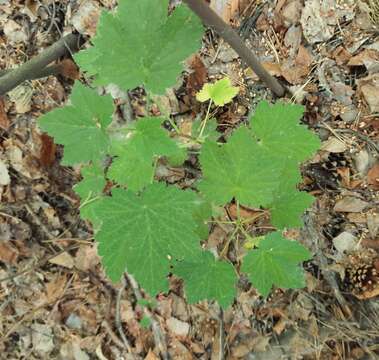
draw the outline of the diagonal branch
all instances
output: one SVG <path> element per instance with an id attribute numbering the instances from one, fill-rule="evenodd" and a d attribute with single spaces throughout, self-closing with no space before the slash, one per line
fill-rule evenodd
<path id="1" fill-rule="evenodd" d="M 56 74 L 56 68 L 53 66 L 48 67 L 48 65 L 62 56 L 78 51 L 81 44 L 80 35 L 70 34 L 63 37 L 55 43 L 40 53 L 39 55 L 13 70 L 0 71 L 0 96 L 3 95 L 17 86 L 26 80 L 35 79 Z"/>
<path id="2" fill-rule="evenodd" d="M 246 46 L 236 31 L 222 20 L 209 6 L 204 0 L 182 0 L 188 5 L 192 11 L 200 17 L 204 23 L 214 29 L 237 53 L 241 58 L 273 92 L 273 93 L 279 97 L 283 97 L 287 91 L 285 87 L 280 84 L 279 81 L 269 74 L 264 68 L 254 53 L 249 49 Z"/>

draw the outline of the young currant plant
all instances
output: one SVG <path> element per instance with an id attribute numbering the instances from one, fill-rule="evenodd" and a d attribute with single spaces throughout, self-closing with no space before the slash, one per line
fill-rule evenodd
<path id="1" fill-rule="evenodd" d="M 81 199 L 80 216 L 92 223 L 105 271 L 112 281 L 118 282 L 125 270 L 132 274 L 145 290 L 152 294 L 168 291 L 167 275 L 171 272 L 183 279 L 188 300 L 193 303 L 203 299 L 217 300 L 222 307 L 229 306 L 235 295 L 235 286 L 239 273 L 223 252 L 217 258 L 199 244 L 208 237 L 208 223 L 212 218 L 212 207 L 222 207 L 233 201 L 237 205 L 264 209 L 271 214 L 271 223 L 277 231 L 256 239 L 253 247 L 242 260 L 240 270 L 248 275 L 252 283 L 263 296 L 267 296 L 273 285 L 285 288 L 295 288 L 305 286 L 300 263 L 310 258 L 310 252 L 298 243 L 284 238 L 281 233 L 285 228 L 301 226 L 301 215 L 312 202 L 312 197 L 306 193 L 298 191 L 297 186 L 301 179 L 299 165 L 319 148 L 319 139 L 299 123 L 303 113 L 302 106 L 280 103 L 271 106 L 266 102 L 260 102 L 248 123 L 237 128 L 225 143 L 218 143 L 217 122 L 209 117 L 212 105 L 221 106 L 231 101 L 239 89 L 231 86 L 229 79 L 223 79 L 213 84 L 206 84 L 196 97 L 201 102 L 209 101 L 207 114 L 204 120 L 193 125 L 193 141 L 201 145 L 199 158 L 202 174 L 201 180 L 190 191 L 155 180 L 155 172 L 158 161 L 180 166 L 187 159 L 187 150 L 179 141 L 181 135 L 173 136 L 161 125 L 167 119 L 158 117 L 144 117 L 125 127 L 114 130 L 111 125 L 114 108 L 111 96 L 99 96 L 97 91 L 75 82 L 68 105 L 42 116 L 39 121 L 40 128 L 54 137 L 57 143 L 64 145 L 63 165 L 82 165 L 82 181 L 74 187 Z M 198 19 L 183 4 L 167 16 L 168 0 L 120 0 L 117 13 L 103 13 L 91 48 L 80 52 L 75 58 L 83 71 L 92 76 L 96 85 L 115 84 L 124 91 L 143 85 L 147 92 L 160 94 L 174 84 L 182 69 L 181 63 L 200 47 L 203 29 Z M 105 194 L 103 190 L 110 179 L 113 183 L 111 194 Z M 236 219 L 237 230 L 244 230 L 243 220 Z"/>

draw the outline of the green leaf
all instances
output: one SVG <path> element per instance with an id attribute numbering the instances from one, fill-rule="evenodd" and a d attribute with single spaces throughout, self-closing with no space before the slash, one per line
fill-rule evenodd
<path id="1" fill-rule="evenodd" d="M 208 83 L 203 86 L 202 90 L 196 95 L 196 99 L 201 102 L 204 102 L 210 99 L 218 106 L 222 106 L 232 101 L 233 98 L 237 95 L 239 91 L 239 87 L 233 87 L 229 78 L 225 78 L 219 80 L 212 84 Z"/>
<path id="2" fill-rule="evenodd" d="M 38 122 L 40 128 L 54 138 L 56 143 L 65 145 L 64 154 L 62 165 L 71 165 L 91 161 L 95 162 L 103 159 L 109 148 L 109 139 L 106 130 L 112 119 L 111 118 L 113 111 L 113 102 L 111 96 L 100 96 L 93 90 L 86 87 L 79 82 L 75 82 L 70 98 L 70 105 L 56 109 L 42 116 Z"/>
<path id="3" fill-rule="evenodd" d="M 81 169 L 82 180 L 74 186 L 74 190 L 80 197 L 82 201 L 87 201 L 92 199 L 102 194 L 104 188 L 106 184 L 104 173 L 104 169 L 99 165 L 90 164 L 86 166 Z"/>
<path id="4" fill-rule="evenodd" d="M 203 173 L 203 179 L 199 184 L 199 189 L 206 197 L 217 205 L 223 205 L 235 198 L 242 204 L 253 206 L 267 205 L 273 201 L 273 191 L 278 185 L 279 180 L 277 174 L 277 169 L 281 167 L 280 162 L 270 159 L 266 160 L 265 156 L 259 147 L 255 143 L 248 129 L 242 126 L 236 130 L 229 139 L 228 143 L 221 146 L 211 141 L 206 141 L 201 151 L 200 157 L 200 161 Z"/>
<path id="5" fill-rule="evenodd" d="M 298 191 L 295 186 L 289 186 L 285 184 L 282 184 L 275 193 L 275 195 L 272 203 L 269 207 L 271 212 L 271 223 L 276 227 L 280 229 L 298 227 L 302 227 L 301 217 L 306 209 L 310 207 L 314 200 L 314 197 L 307 193 Z"/>
<path id="6" fill-rule="evenodd" d="M 265 297 L 268 295 L 273 285 L 282 288 L 301 288 L 305 286 L 304 274 L 302 269 L 298 263 L 311 259 L 311 254 L 307 249 L 297 242 L 285 239 L 279 232 L 275 232 L 268 235 L 260 241 L 258 249 L 250 251 L 247 256 L 243 259 L 242 271 L 248 274 L 253 286 Z"/>
<path id="7" fill-rule="evenodd" d="M 321 144 L 319 138 L 299 122 L 303 114 L 303 106 L 280 103 L 272 105 L 265 101 L 261 101 L 258 105 L 254 114 L 250 119 L 250 123 L 254 134 L 259 140 L 259 144 L 262 150 L 273 157 L 277 157 L 287 162 L 297 164 L 312 156 L 318 150 Z"/>
<path id="8" fill-rule="evenodd" d="M 139 324 L 140 322 L 141 327 L 145 328 L 146 329 L 150 327 L 151 323 L 151 319 L 146 315 L 144 315 L 140 321 Z"/>
<path id="9" fill-rule="evenodd" d="M 212 207 L 210 203 L 204 199 L 203 198 L 199 198 L 198 206 L 196 208 L 194 212 L 193 216 L 197 224 L 197 233 L 201 239 L 205 240 L 208 238 L 209 232 L 208 220 L 212 217 Z"/>
<path id="10" fill-rule="evenodd" d="M 151 182 L 153 178 L 155 169 L 154 162 L 155 158 L 161 156 L 165 156 L 174 161 L 176 165 L 182 163 L 187 155 L 184 149 L 178 147 L 175 141 L 170 138 L 168 132 L 164 130 L 161 126 L 164 119 L 160 118 L 146 117 L 137 121 L 135 127 L 126 141 L 123 146 L 118 146 L 113 154 L 119 156 L 113 162 L 108 172 L 108 176 L 120 184 L 126 184 L 128 188 L 134 191 L 138 191 Z"/>
<path id="11" fill-rule="evenodd" d="M 114 282 L 118 281 L 126 268 L 146 290 L 152 294 L 169 290 L 166 278 L 169 271 L 169 264 L 168 255 L 177 258 L 196 256 L 201 250 L 197 233 L 197 223 L 192 216 L 199 202 L 196 193 L 189 191 L 182 191 L 174 187 L 168 187 L 161 183 L 155 183 L 146 187 L 140 196 L 129 190 L 117 189 L 112 190 L 112 197 L 104 197 L 97 208 L 97 216 L 102 219 L 102 227 L 95 237 L 99 244 L 98 250 L 107 274 Z"/>
<path id="12" fill-rule="evenodd" d="M 311 205 L 314 200 L 312 196 L 305 192 L 301 192 L 297 189 L 297 185 L 301 182 L 301 175 L 298 167 L 291 161 L 283 159 L 282 169 L 278 170 L 278 177 L 280 180 L 277 187 L 273 192 L 273 201 L 267 206 L 270 210 L 271 214 L 271 223 L 279 229 L 295 227 L 301 227 L 302 225 L 301 217 L 305 210 Z"/>
<path id="13" fill-rule="evenodd" d="M 101 223 L 101 219 L 96 216 L 96 208 L 98 205 L 98 201 L 102 195 L 106 182 L 104 174 L 104 169 L 100 165 L 96 164 L 97 165 L 92 164 L 82 168 L 81 172 L 83 179 L 79 183 L 74 186 L 74 191 L 80 196 L 81 200 L 80 213 L 82 218 L 91 221 L 96 231 L 99 227 Z"/>
<path id="14" fill-rule="evenodd" d="M 119 2 L 116 16 L 108 12 L 103 12 L 100 19 L 96 36 L 92 39 L 93 47 L 78 54 L 74 57 L 80 67 L 91 75 L 96 75 L 95 84 L 104 85 L 111 83 L 117 84 L 121 89 L 126 90 L 142 85 L 148 90 L 154 93 L 163 94 L 165 90 L 175 84 L 176 79 L 183 69 L 182 62 L 190 55 L 199 49 L 203 32 L 203 28 L 198 17 L 184 5 L 178 6 L 170 16 L 168 16 L 168 0 L 153 1 L 149 0 L 123 0 Z"/>
<path id="15" fill-rule="evenodd" d="M 174 273 L 184 279 L 184 287 L 186 292 L 187 298 L 190 303 L 194 303 L 205 299 L 218 301 L 219 305 L 226 309 L 231 303 L 235 295 L 236 273 L 232 265 L 228 262 L 216 260 L 214 256 L 209 251 L 201 251 L 197 257 L 192 259 L 179 262 L 174 266 Z"/>

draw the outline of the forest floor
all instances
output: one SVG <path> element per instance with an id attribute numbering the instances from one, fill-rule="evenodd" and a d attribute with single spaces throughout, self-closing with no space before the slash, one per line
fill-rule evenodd
<path id="1" fill-rule="evenodd" d="M 114 360 L 119 359 L 273 359 L 379 359 L 379 160 L 379 1 L 297 0 L 244 1 L 233 0 L 229 8 L 219 6 L 227 1 L 213 1 L 224 18 L 237 28 L 270 73 L 288 85 L 294 94 L 292 99 L 307 106 L 303 121 L 322 139 L 322 148 L 302 169 L 304 180 L 300 187 L 316 196 L 315 204 L 304 216 L 304 228 L 291 230 L 292 234 L 312 251 L 314 258 L 305 264 L 307 287 L 300 290 L 275 289 L 268 299 L 263 299 L 249 286 L 239 292 L 234 304 L 221 315 L 213 303 L 187 304 L 178 284 L 170 293 L 157 295 L 154 306 L 147 306 L 136 286 L 115 286 L 105 276 L 97 255 L 91 227 L 79 217 L 79 200 L 71 187 L 80 180 L 80 169 L 63 167 L 59 163 L 64 150 L 36 128 L 36 120 L 40 115 L 64 104 L 79 73 L 69 60 L 62 65 L 62 75 L 23 83 L 0 100 L 0 359 Z M 161 99 L 183 132 L 189 130 L 196 114 L 206 110 L 194 97 L 205 82 L 228 76 L 241 91 L 232 103 L 220 108 L 214 113 L 219 125 L 218 130 L 226 136 L 239 124 L 244 121 L 260 99 L 274 100 L 273 95 L 213 31 L 205 32 L 202 50 L 190 59 L 175 89 Z M 0 0 L 0 70 L 17 66 L 32 58 L 65 34 L 78 31 L 86 36 L 93 36 L 101 8 L 115 8 L 113 0 L 63 1 L 19 1 Z M 117 116 L 125 121 L 148 114 L 160 114 L 156 104 L 147 105 L 142 89 L 130 91 L 128 100 L 116 98 Z M 171 183 L 184 184 L 190 180 L 183 168 L 158 168 L 161 178 Z M 225 243 L 230 229 L 213 226 L 208 241 L 217 244 Z"/>

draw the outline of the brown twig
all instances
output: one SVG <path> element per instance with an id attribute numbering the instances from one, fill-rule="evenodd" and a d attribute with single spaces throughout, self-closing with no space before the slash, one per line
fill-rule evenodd
<path id="1" fill-rule="evenodd" d="M 161 329 L 159 322 L 156 319 L 154 315 L 148 308 L 149 307 L 144 306 L 143 308 L 145 316 L 148 317 L 151 323 L 154 339 L 155 343 L 159 350 L 161 354 L 163 360 L 169 360 L 169 356 L 168 354 L 166 341 Z M 142 295 L 140 291 L 139 287 L 134 277 L 126 273 L 125 272 L 125 277 L 128 281 L 132 288 L 137 301 L 142 299 Z"/>
<path id="2" fill-rule="evenodd" d="M 224 360 L 225 358 L 224 347 L 225 349 L 225 333 L 223 315 L 223 310 L 221 306 L 219 306 L 219 312 L 218 316 L 219 324 L 219 355 L 218 360 Z"/>
<path id="3" fill-rule="evenodd" d="M 54 74 L 57 70 L 57 68 L 53 66 L 47 66 L 52 62 L 65 55 L 78 51 L 80 46 L 81 40 L 80 35 L 70 34 L 63 37 L 55 43 L 43 51 L 39 55 L 13 70 L 8 70 L 0 72 L 0 95 L 3 95 L 17 86 L 26 80 L 30 80 L 39 78 Z"/>
<path id="4" fill-rule="evenodd" d="M 249 49 L 248 49 L 243 41 L 236 31 L 222 20 L 209 6 L 204 0 L 182 0 L 188 5 L 192 11 L 200 17 L 204 23 L 214 29 L 237 53 L 257 75 L 273 92 L 273 93 L 279 97 L 283 97 L 287 92 L 286 88 L 279 83 L 279 81 L 269 74 L 264 68 L 254 53 Z"/>
<path id="5" fill-rule="evenodd" d="M 115 324 L 124 346 L 128 351 L 131 355 L 132 353 L 132 348 L 124 332 L 122 327 L 121 316 L 121 302 L 122 296 L 127 284 L 126 283 L 125 279 L 123 277 L 122 281 L 122 285 L 118 291 L 117 293 L 116 304 Z"/>

